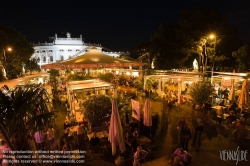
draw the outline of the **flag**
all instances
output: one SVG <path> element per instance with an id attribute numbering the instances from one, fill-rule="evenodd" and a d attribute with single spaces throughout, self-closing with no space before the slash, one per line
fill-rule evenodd
<path id="1" fill-rule="evenodd" d="M 132 112 L 132 117 L 134 117 L 136 119 L 140 121 L 140 109 L 139 102 L 132 99 L 131 98 Z"/>

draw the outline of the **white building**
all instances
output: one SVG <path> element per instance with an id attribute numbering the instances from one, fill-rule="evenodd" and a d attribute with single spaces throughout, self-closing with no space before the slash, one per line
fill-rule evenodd
<path id="1" fill-rule="evenodd" d="M 113 52 L 108 49 L 105 48 L 98 44 L 98 45 L 94 44 L 90 44 L 84 43 L 83 39 L 81 34 L 79 38 L 72 38 L 70 33 L 66 33 L 66 38 L 58 38 L 56 33 L 54 37 L 49 38 L 53 40 L 53 42 L 49 43 L 45 42 L 45 43 L 32 44 L 34 45 L 34 49 L 35 51 L 31 58 L 36 58 L 40 60 L 38 63 L 40 66 L 43 65 L 56 62 L 59 61 L 68 59 L 74 57 L 78 56 L 85 53 L 94 46 L 98 49 L 103 51 L 106 54 L 115 57 L 119 57 L 121 53 L 122 52 Z M 108 50 L 110 52 L 105 52 L 104 50 Z"/>

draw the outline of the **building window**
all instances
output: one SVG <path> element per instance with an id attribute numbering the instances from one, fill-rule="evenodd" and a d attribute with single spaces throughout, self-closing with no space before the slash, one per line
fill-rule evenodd
<path id="1" fill-rule="evenodd" d="M 60 50 L 60 52 L 63 52 L 63 50 Z"/>
<path id="2" fill-rule="evenodd" d="M 64 58 L 62 54 L 60 57 L 61 60 L 64 60 Z"/>
<path id="3" fill-rule="evenodd" d="M 39 51 L 36 51 L 36 53 L 39 53 Z"/>
<path id="4" fill-rule="evenodd" d="M 50 56 L 50 62 L 53 62 L 53 56 Z"/>
<path id="5" fill-rule="evenodd" d="M 76 50 L 76 52 L 79 52 L 81 50 Z"/>
<path id="6" fill-rule="evenodd" d="M 42 53 L 45 53 L 45 50 L 43 50 Z"/>
<path id="7" fill-rule="evenodd" d="M 46 62 L 46 56 L 43 56 L 43 62 Z"/>
<path id="8" fill-rule="evenodd" d="M 73 50 L 68 50 L 68 52 L 71 52 Z"/>
<path id="9" fill-rule="evenodd" d="M 49 52 L 54 52 L 51 50 L 49 50 Z"/>

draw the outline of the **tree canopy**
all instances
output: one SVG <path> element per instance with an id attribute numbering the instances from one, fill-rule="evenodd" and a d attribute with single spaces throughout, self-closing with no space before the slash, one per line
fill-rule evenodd
<path id="1" fill-rule="evenodd" d="M 1 48 L 0 55 L 0 59 L 2 63 L 6 69 L 7 74 L 12 73 L 18 74 L 22 72 L 22 70 L 24 63 L 28 61 L 34 52 L 33 46 L 30 42 L 26 40 L 25 36 L 20 33 L 13 28 L 12 27 L 1 24 L 0 25 L 0 50 Z M 11 51 L 8 51 L 8 48 L 11 48 Z M 5 53 L 5 58 L 4 55 L 4 51 Z M 5 59 L 6 56 L 6 61 Z"/>
<path id="2" fill-rule="evenodd" d="M 105 121 L 109 121 L 110 119 L 111 111 L 112 107 L 110 98 L 108 96 L 104 95 L 91 95 L 89 98 L 89 99 L 82 103 L 83 106 L 85 110 L 84 114 L 87 120 L 91 123 L 92 127 L 102 126 L 103 125 Z"/>
<path id="3" fill-rule="evenodd" d="M 155 69 L 189 68 L 191 68 L 193 60 L 196 58 L 199 64 L 205 66 L 205 62 L 211 66 L 212 59 L 215 54 L 215 65 L 224 64 L 224 66 L 235 66 L 232 55 L 232 52 L 238 49 L 242 44 L 236 27 L 230 24 L 226 16 L 216 9 L 208 9 L 192 8 L 181 11 L 178 22 L 171 24 L 161 23 L 155 33 L 151 37 L 151 42 L 142 46 L 136 48 L 140 55 L 147 55 L 147 56 L 151 62 L 154 58 L 155 65 Z M 209 35 L 213 33 L 217 39 L 210 39 Z"/>
<path id="4" fill-rule="evenodd" d="M 238 68 L 238 70 L 246 72 L 245 71 L 250 68 L 250 46 L 246 44 L 247 45 L 244 45 L 241 47 L 236 51 L 232 53 L 232 55 L 236 60 Z"/>
<path id="5" fill-rule="evenodd" d="M 190 95 L 193 100 L 193 102 L 201 105 L 202 104 L 208 101 L 211 94 L 212 94 L 212 90 L 213 90 L 210 84 L 211 83 L 203 82 L 196 82 L 198 83 L 193 83 L 188 89 L 188 90 L 187 94 Z"/>
<path id="6" fill-rule="evenodd" d="M 41 70 L 39 65 L 38 64 L 38 59 L 34 58 L 30 59 L 25 63 L 25 69 L 27 73 L 29 71 L 31 73 L 34 71 L 40 71 Z"/>

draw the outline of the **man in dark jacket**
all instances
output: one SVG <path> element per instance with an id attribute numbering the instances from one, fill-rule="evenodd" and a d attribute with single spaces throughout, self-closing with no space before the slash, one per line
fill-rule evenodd
<path id="1" fill-rule="evenodd" d="M 189 129 L 187 122 L 185 125 L 181 130 L 181 143 L 182 149 L 188 151 L 188 144 L 190 137 L 191 139 L 191 134 L 190 127 Z"/>
<path id="2" fill-rule="evenodd" d="M 201 136 L 204 130 L 204 127 L 202 122 L 199 118 L 198 121 L 198 125 L 195 129 L 195 133 L 192 143 L 192 145 L 200 146 L 201 138 Z"/>

